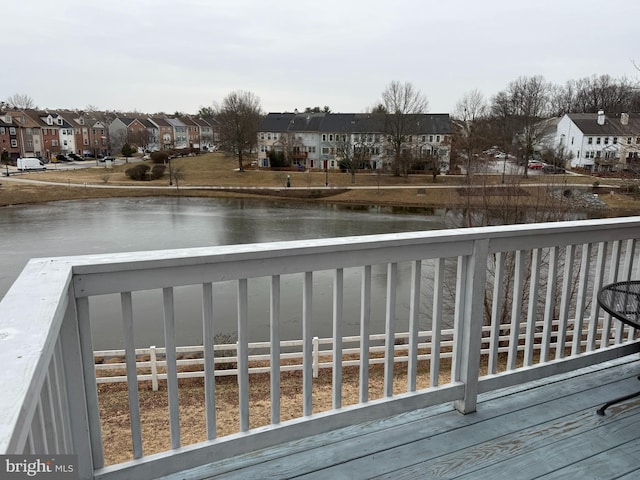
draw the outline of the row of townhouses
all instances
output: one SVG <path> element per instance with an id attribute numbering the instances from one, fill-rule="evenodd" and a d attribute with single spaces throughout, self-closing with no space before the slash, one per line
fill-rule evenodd
<path id="1" fill-rule="evenodd" d="M 186 116 L 175 118 L 160 116 L 145 116 L 131 117 L 99 112 L 52 111 L 48 110 L 10 110 L 5 112 L 0 112 L 0 153 L 7 152 L 10 158 L 28 157 L 51 158 L 58 154 L 74 153 L 81 156 L 105 156 L 111 154 L 117 154 L 125 143 L 137 147 L 140 152 L 149 151 L 191 148 L 205 150 L 215 149 L 219 141 L 219 131 L 215 120 Z"/>
<path id="2" fill-rule="evenodd" d="M 126 142 L 142 151 L 150 151 L 191 148 L 203 150 L 215 150 L 220 144 L 219 127 L 215 119 L 184 115 L 180 117 L 134 115 L 130 116 L 104 112 L 82 112 L 67 110 L 11 110 L 0 113 L 0 153 L 7 152 L 10 158 L 27 157 L 51 158 L 60 153 L 75 153 L 81 156 L 117 155 Z M 394 130 L 384 115 L 366 113 L 269 113 L 262 119 L 257 138 L 258 165 L 263 167 L 278 166 L 277 159 L 307 169 L 338 169 L 348 149 L 358 168 L 379 169 L 396 158 L 398 146 L 388 132 Z M 545 148 L 563 149 L 569 167 L 595 171 L 640 171 L 640 113 L 626 113 L 611 117 L 600 111 L 596 113 L 567 114 L 562 117 L 546 121 L 548 132 L 540 143 Z M 450 169 L 452 123 L 448 114 L 418 114 L 405 116 L 399 155 L 414 165 L 437 166 L 442 172 Z"/>
<path id="3" fill-rule="evenodd" d="M 399 155 L 416 165 L 424 165 L 436 163 L 441 171 L 448 171 L 450 164 L 451 124 L 449 114 L 424 114 L 406 115 L 401 129 L 390 127 L 388 118 L 384 114 L 358 113 L 269 113 L 262 121 L 258 135 L 258 165 L 264 167 L 273 166 L 274 159 L 279 155 L 285 159 L 286 163 L 309 169 L 340 169 L 340 162 L 345 156 L 354 155 L 347 160 L 356 161 L 358 169 L 379 169 L 396 157 L 397 145 L 388 131 L 403 132 Z"/>
<path id="4" fill-rule="evenodd" d="M 558 122 L 555 130 L 554 145 L 563 149 L 569 159 L 571 168 L 583 168 L 587 170 L 599 172 L 628 170 L 635 171 L 640 171 L 640 114 L 623 113 L 618 116 L 607 116 L 603 110 L 595 113 L 566 114 Z"/>

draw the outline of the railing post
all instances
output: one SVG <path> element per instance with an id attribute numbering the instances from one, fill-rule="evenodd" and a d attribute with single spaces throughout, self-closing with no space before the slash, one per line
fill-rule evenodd
<path id="1" fill-rule="evenodd" d="M 455 353 L 458 357 L 459 372 L 455 372 L 456 379 L 464 383 L 465 387 L 464 398 L 454 402 L 454 407 L 462 413 L 470 413 L 476 411 L 480 357 L 482 338 L 482 330 L 484 315 L 484 300 L 489 240 L 483 239 L 474 242 L 472 255 L 461 259 L 464 263 L 461 273 L 465 277 L 462 279 L 463 290 L 456 293 L 464 296 L 461 303 L 462 309 L 455 334 L 461 337 L 457 343 L 460 347 Z"/>
<path id="2" fill-rule="evenodd" d="M 78 470 L 77 474 L 79 479 L 93 479 L 94 469 L 102 467 L 102 451 L 96 451 L 92 449 L 91 433 L 89 413 L 87 406 L 84 369 L 93 367 L 93 353 L 90 345 L 83 347 L 91 350 L 83 352 L 81 344 L 81 334 L 79 330 L 79 322 L 75 299 L 69 293 L 69 302 L 60 332 L 60 337 L 63 367 L 65 374 L 67 406 L 69 412 L 72 446 L 73 453 L 78 455 Z M 91 364 L 83 363 L 83 356 L 91 357 Z M 98 430 L 95 435 L 101 435 Z M 92 413 L 97 416 L 97 411 Z M 90 377 L 92 372 L 88 372 Z"/>
<path id="3" fill-rule="evenodd" d="M 156 345 L 150 347 L 150 363 L 152 382 L 152 391 L 158 391 L 158 385 L 157 358 Z"/>
<path id="4" fill-rule="evenodd" d="M 318 378 L 319 374 L 319 339 L 317 336 L 313 338 L 312 342 L 313 348 L 312 352 L 313 362 L 313 378 Z M 335 364 L 334 367 L 335 369 Z"/>

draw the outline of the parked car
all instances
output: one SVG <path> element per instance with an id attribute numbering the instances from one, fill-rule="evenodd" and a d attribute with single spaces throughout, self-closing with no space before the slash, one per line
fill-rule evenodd
<path id="1" fill-rule="evenodd" d="M 528 166 L 529 169 L 534 169 L 541 170 L 546 165 L 542 162 L 533 160 L 531 161 L 529 161 Z"/>
<path id="2" fill-rule="evenodd" d="M 75 161 L 82 161 L 83 159 L 83 158 L 76 154 L 72 152 L 73 153 L 69 153 L 68 156 L 69 158 Z"/>
<path id="3" fill-rule="evenodd" d="M 542 169 L 543 172 L 549 174 L 563 174 L 567 171 L 563 168 L 558 166 L 552 165 L 545 165 Z"/>
<path id="4" fill-rule="evenodd" d="M 71 161 L 68 157 L 63 154 L 57 154 L 56 156 L 56 160 L 60 162 L 69 162 Z"/>

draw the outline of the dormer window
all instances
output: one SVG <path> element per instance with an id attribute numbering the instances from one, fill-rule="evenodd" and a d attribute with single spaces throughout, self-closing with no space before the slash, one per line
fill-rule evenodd
<path id="1" fill-rule="evenodd" d="M 62 118 L 58 117 L 60 118 L 57 118 L 57 125 L 62 125 L 63 123 L 63 122 Z"/>
<path id="2" fill-rule="evenodd" d="M 47 125 L 53 125 L 53 120 L 51 116 L 48 116 L 46 120 Z"/>
<path id="3" fill-rule="evenodd" d="M 85 123 L 84 118 L 80 118 L 79 117 L 78 122 L 80 125 L 84 125 Z"/>

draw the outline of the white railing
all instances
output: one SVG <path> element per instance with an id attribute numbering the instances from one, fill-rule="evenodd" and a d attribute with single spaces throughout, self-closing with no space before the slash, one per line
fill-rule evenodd
<path id="1" fill-rule="evenodd" d="M 77 453 L 80 478 L 152 478 L 198 466 L 212 458 L 223 458 L 363 421 L 450 401 L 462 413 L 474 411 L 479 393 L 561 373 L 639 351 L 634 334 L 601 313 L 594 296 L 603 284 L 637 277 L 636 239 L 640 233 L 640 218 L 631 218 L 435 231 L 304 241 L 32 260 L 0 304 L 0 361 L 3 367 L 0 401 L 0 453 Z M 129 397 L 133 461 L 105 467 L 92 341 L 90 298 L 106 294 L 119 294 Z M 150 456 L 143 451 L 134 330 L 134 292 L 155 289 L 162 291 L 171 450 Z M 174 305 L 179 286 L 201 285 L 204 379 L 207 439 L 189 447 L 182 444 L 178 400 L 178 373 L 176 327 L 181 327 Z M 216 438 L 214 326 L 217 285 L 231 281 L 236 283 L 236 301 L 238 341 L 236 353 L 240 434 Z M 280 399 L 281 343 L 282 279 L 294 275 L 301 280 L 303 416 L 282 423 Z M 267 278 L 270 341 L 269 360 L 271 407 L 271 426 L 250 430 L 249 357 L 250 292 L 256 278 Z M 360 303 L 358 363 L 359 373 L 359 404 L 344 407 L 342 403 L 344 354 L 343 328 L 350 319 L 343 319 L 344 295 L 345 278 L 353 280 L 356 270 Z M 332 321 L 332 408 L 325 412 L 313 411 L 313 325 Z M 382 398 L 372 399 L 369 394 L 370 336 L 382 333 L 384 384 Z M 313 318 L 314 274 L 332 271 L 332 318 Z M 409 343 L 400 355 L 408 358 L 406 394 L 394 391 L 394 367 L 398 349 L 396 331 L 406 328 Z M 371 309 L 372 301 L 372 266 L 386 266 L 384 312 Z M 440 359 L 451 355 L 451 381 L 439 385 Z M 419 341 L 420 322 L 429 324 L 430 344 L 427 353 Z M 417 375 L 429 375 L 429 387 L 417 389 Z M 397 305 L 403 302 L 409 305 L 408 318 L 399 318 Z M 377 315 L 383 317 L 383 332 L 373 331 Z M 428 371 L 421 371 L 418 360 L 428 360 Z M 450 338 L 442 337 L 448 328 L 454 330 Z M 480 375 L 483 361 L 488 373 Z"/>

